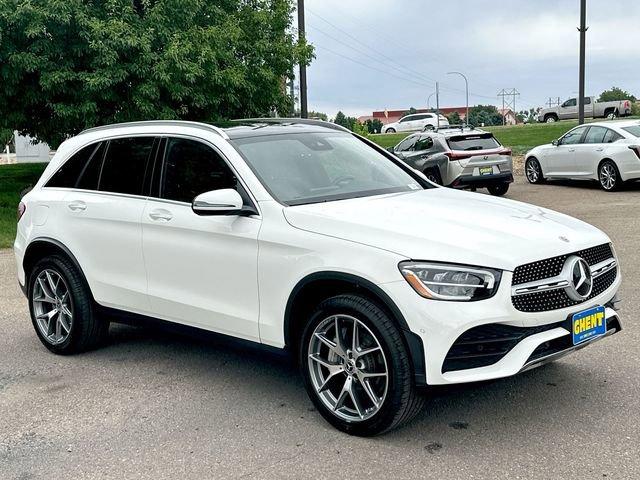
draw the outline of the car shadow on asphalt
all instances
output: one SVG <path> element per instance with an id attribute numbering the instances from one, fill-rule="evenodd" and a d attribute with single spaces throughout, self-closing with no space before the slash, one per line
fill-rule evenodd
<path id="1" fill-rule="evenodd" d="M 459 445 L 466 435 L 515 436 L 526 435 L 531 428 L 545 422 L 552 424 L 568 421 L 573 417 L 575 406 L 568 398 L 578 401 L 590 402 L 595 394 L 590 372 L 581 373 L 576 365 L 557 362 L 508 378 L 491 381 L 449 386 L 429 387 L 424 393 L 429 397 L 424 410 L 410 423 L 375 440 L 400 444 L 418 438 L 424 440 L 426 453 L 434 453 L 444 446 Z M 200 331 L 193 335 L 145 327 L 133 327 L 126 325 L 112 325 L 109 345 L 93 354 L 103 357 L 97 361 L 122 364 L 135 363 L 137 368 L 151 368 L 149 374 L 157 373 L 158 363 L 168 382 L 173 377 L 186 381 L 223 382 L 238 382 L 232 386 L 240 396 L 256 397 L 268 404 L 276 404 L 286 397 L 288 414 L 297 419 L 302 414 L 315 411 L 311 403 L 302 392 L 304 387 L 292 358 L 288 355 L 236 342 L 227 337 Z M 316 424 L 333 432 L 332 428 L 315 412 Z M 244 381 L 250 375 L 253 382 Z"/>
<path id="2" fill-rule="evenodd" d="M 551 180 L 546 180 L 545 183 L 552 186 L 560 186 L 583 189 L 602 191 L 605 193 L 601 188 L 598 182 L 593 180 L 581 180 L 559 179 L 553 179 Z M 619 189 L 615 192 L 634 191 L 640 191 L 640 181 L 636 181 L 632 182 L 628 182 L 619 187 Z"/>

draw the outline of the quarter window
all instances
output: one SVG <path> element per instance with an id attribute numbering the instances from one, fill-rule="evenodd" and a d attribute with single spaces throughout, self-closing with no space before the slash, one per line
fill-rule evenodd
<path id="1" fill-rule="evenodd" d="M 229 188 L 237 189 L 237 179 L 229 167 L 218 153 L 210 147 L 200 142 L 186 139 L 173 138 L 168 141 L 166 149 L 161 197 L 167 199 L 191 203 L 196 196 L 207 191 Z"/>
<path id="2" fill-rule="evenodd" d="M 152 150 L 154 137 L 136 137 L 110 140 L 100 177 L 99 188 L 102 191 L 138 195 L 143 195 L 143 185 L 146 167 Z"/>
<path id="3" fill-rule="evenodd" d="M 612 143 L 625 137 L 623 137 L 623 136 L 614 131 L 610 129 L 607 129 L 607 131 L 604 137 L 603 142 L 604 143 Z M 638 128 L 638 135 L 635 136 L 640 136 L 640 128 Z M 624 130 L 630 131 L 632 133 L 628 128 Z"/>
<path id="4" fill-rule="evenodd" d="M 79 188 L 95 190 L 97 186 L 98 176 L 101 164 L 103 149 L 102 144 L 94 143 L 83 148 L 76 153 L 64 163 L 45 185 L 47 187 L 70 188 Z"/>

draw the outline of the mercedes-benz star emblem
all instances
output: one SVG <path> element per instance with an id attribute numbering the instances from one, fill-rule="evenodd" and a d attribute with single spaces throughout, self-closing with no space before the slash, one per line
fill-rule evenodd
<path id="1" fill-rule="evenodd" d="M 589 297 L 592 291 L 593 285 L 593 280 L 590 268 L 588 264 L 583 258 L 576 256 L 572 256 L 567 259 L 563 270 L 565 271 L 568 278 L 569 284 L 565 290 L 569 297 L 575 301 L 582 301 Z"/>

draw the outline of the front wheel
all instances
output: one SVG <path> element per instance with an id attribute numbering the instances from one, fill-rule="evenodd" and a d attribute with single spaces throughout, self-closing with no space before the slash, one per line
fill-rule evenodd
<path id="1" fill-rule="evenodd" d="M 487 188 L 490 194 L 494 196 L 502 196 L 506 194 L 509 188 L 509 183 L 500 183 L 502 184 L 493 185 Z"/>
<path id="2" fill-rule="evenodd" d="M 546 123 L 554 123 L 558 120 L 557 119 L 554 115 L 550 115 L 546 117 L 545 120 Z"/>
<path id="3" fill-rule="evenodd" d="M 393 128 L 389 128 L 385 130 L 385 133 L 396 133 L 396 130 Z"/>
<path id="4" fill-rule="evenodd" d="M 425 399 L 417 392 L 413 383 L 411 361 L 400 331 L 384 311 L 368 299 L 355 295 L 341 295 L 324 300 L 312 314 L 302 336 L 299 354 L 301 372 L 308 394 L 321 415 L 336 428 L 349 434 L 364 436 L 373 436 L 389 430 L 413 418 L 422 408 Z"/>
<path id="5" fill-rule="evenodd" d="M 537 184 L 542 183 L 544 179 L 539 161 L 535 158 L 528 158 L 525 164 L 525 174 L 527 179 L 529 183 L 533 184 Z"/>
<path id="6" fill-rule="evenodd" d="M 614 191 L 618 189 L 622 183 L 619 171 L 616 165 L 612 160 L 606 160 L 600 164 L 598 171 L 598 175 L 600 184 L 602 188 L 606 191 Z"/>

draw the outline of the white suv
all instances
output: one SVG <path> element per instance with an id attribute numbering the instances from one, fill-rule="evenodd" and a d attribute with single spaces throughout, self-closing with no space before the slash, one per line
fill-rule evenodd
<path id="1" fill-rule="evenodd" d="M 609 238 L 595 227 L 559 213 L 521 203 L 438 187 L 382 148 L 333 124 L 291 119 L 255 119 L 224 130 L 206 124 L 166 121 L 125 124 L 94 128 L 64 142 L 33 190 L 21 200 L 15 250 L 19 280 L 28 298 L 33 325 L 42 343 L 54 353 L 69 354 L 96 347 L 107 337 L 109 321 L 159 319 L 289 350 L 297 357 L 306 388 L 318 411 L 336 427 L 351 434 L 371 435 L 383 432 L 414 416 L 424 402 L 419 387 L 493 379 L 512 375 L 578 349 L 622 328 L 614 306 L 621 276 Z"/>
<path id="2" fill-rule="evenodd" d="M 412 114 L 404 116 L 398 121 L 384 125 L 383 129 L 383 133 L 409 132 L 414 131 L 421 131 L 428 127 L 436 128 L 449 125 L 447 118 L 442 115 L 439 115 L 439 121 L 437 113 L 421 113 L 417 114 Z"/>

